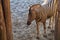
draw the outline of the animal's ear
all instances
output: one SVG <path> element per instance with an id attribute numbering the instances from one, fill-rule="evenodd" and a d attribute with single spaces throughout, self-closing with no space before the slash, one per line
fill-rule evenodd
<path id="1" fill-rule="evenodd" d="M 31 9 L 29 9 L 29 14 L 31 14 Z"/>
<path id="2" fill-rule="evenodd" d="M 29 14 L 31 14 L 31 11 L 29 9 Z"/>

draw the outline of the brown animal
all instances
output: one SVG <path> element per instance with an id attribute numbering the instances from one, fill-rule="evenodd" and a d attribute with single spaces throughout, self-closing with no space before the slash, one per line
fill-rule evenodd
<path id="1" fill-rule="evenodd" d="M 46 20 L 47 19 L 53 16 L 54 14 L 52 9 L 48 7 L 49 8 L 44 7 L 39 4 L 34 4 L 36 5 L 33 5 L 30 7 L 28 16 L 27 25 L 30 25 L 33 20 L 37 21 L 36 22 L 37 28 L 37 38 L 39 38 L 39 22 L 42 22 L 44 26 L 44 33 L 46 33 L 46 28 L 45 24 Z"/>

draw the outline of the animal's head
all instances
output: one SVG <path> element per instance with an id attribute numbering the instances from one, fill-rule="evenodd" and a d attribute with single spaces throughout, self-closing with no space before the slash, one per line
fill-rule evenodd
<path id="1" fill-rule="evenodd" d="M 30 25 L 32 21 L 36 18 L 36 14 L 35 11 L 34 11 L 30 9 L 28 15 L 27 25 Z"/>

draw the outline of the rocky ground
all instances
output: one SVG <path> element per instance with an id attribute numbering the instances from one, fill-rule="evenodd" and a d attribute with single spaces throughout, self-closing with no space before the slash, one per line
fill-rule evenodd
<path id="1" fill-rule="evenodd" d="M 38 0 L 10 0 L 11 13 L 12 21 L 12 27 L 14 40 L 37 40 L 36 37 L 36 25 L 34 20 L 31 25 L 27 27 L 26 22 L 27 22 L 28 8 L 30 6 L 34 4 L 38 4 L 39 3 L 40 4 L 44 1 Z M 41 22 L 40 29 L 40 40 L 54 40 L 54 33 L 51 33 L 49 28 L 48 30 L 49 21 L 48 23 L 49 20 L 49 18 L 46 22 L 47 30 L 47 36 L 49 37 L 43 37 L 43 31 L 44 33 L 43 28 L 43 26 Z"/>

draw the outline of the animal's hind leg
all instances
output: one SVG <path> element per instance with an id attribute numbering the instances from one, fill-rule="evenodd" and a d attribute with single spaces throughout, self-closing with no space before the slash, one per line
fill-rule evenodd
<path id="1" fill-rule="evenodd" d="M 50 17 L 49 24 L 48 28 L 51 29 L 51 19 Z"/>
<path id="2" fill-rule="evenodd" d="M 51 32 L 54 32 L 53 27 L 54 29 L 54 24 L 55 20 L 54 19 L 54 15 L 52 18 L 52 25 Z"/>
<path id="3" fill-rule="evenodd" d="M 37 26 L 37 39 L 39 39 L 39 22 L 36 22 Z"/>

